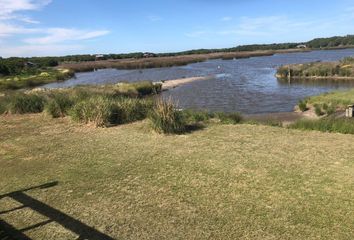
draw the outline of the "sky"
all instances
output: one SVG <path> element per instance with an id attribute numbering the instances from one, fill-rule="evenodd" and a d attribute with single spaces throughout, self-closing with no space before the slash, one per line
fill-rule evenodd
<path id="1" fill-rule="evenodd" d="M 173 52 L 185 50 L 205 48 L 222 48 L 248 44 L 276 43 L 289 42 L 303 42 L 319 37 L 327 37 L 341 35 L 354 34 L 354 0 L 348 0 L 246 0 L 0 0 L 0 56 L 4 57 L 17 56 L 53 56 L 75 54 L 96 54 L 142 52 Z"/>

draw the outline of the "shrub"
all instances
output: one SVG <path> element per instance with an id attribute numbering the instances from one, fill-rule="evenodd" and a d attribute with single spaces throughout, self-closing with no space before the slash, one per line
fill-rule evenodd
<path id="1" fill-rule="evenodd" d="M 93 123 L 97 127 L 106 127 L 110 125 L 118 122 L 122 113 L 118 107 L 114 103 L 111 98 L 103 96 L 95 96 L 79 102 L 73 106 L 69 113 L 73 120 L 79 122 L 86 123 L 84 124 Z"/>
<path id="2" fill-rule="evenodd" d="M 175 107 L 171 99 L 167 101 L 164 101 L 160 99 L 156 103 L 153 109 L 149 115 L 149 119 L 151 120 L 154 130 L 160 133 L 165 133 L 176 134 L 183 133 L 186 129 L 186 122 L 182 112 L 175 109 Z"/>
<path id="3" fill-rule="evenodd" d="M 316 104 L 317 105 L 314 105 L 315 110 L 315 114 L 318 116 L 320 116 L 324 115 L 323 110 L 322 112 L 322 107 L 320 105 Z"/>
<path id="4" fill-rule="evenodd" d="M 44 97 L 39 95 L 33 94 L 17 94 L 10 99 L 9 108 L 9 112 L 13 114 L 14 114 L 37 113 L 42 112 L 44 108 L 45 101 Z"/>
<path id="5" fill-rule="evenodd" d="M 55 94 L 52 99 L 49 100 L 45 107 L 46 112 L 54 118 L 62 117 L 66 116 L 69 110 L 72 106 L 73 105 L 73 101 L 67 95 L 60 93 L 59 94 Z"/>
<path id="6" fill-rule="evenodd" d="M 302 100 L 300 101 L 299 102 L 298 106 L 301 112 L 305 112 L 308 108 L 307 107 L 307 102 Z"/>
<path id="7" fill-rule="evenodd" d="M 241 114 L 239 113 L 229 113 L 219 112 L 214 114 L 216 118 L 218 118 L 219 119 L 221 123 L 226 124 L 236 124 L 241 123 L 241 122 L 243 119 Z"/>

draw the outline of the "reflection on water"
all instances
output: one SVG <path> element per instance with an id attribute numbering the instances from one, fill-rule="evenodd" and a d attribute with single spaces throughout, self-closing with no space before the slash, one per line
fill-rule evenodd
<path id="1" fill-rule="evenodd" d="M 46 85 L 47 88 L 67 87 L 80 84 L 100 84 L 115 83 L 124 81 L 131 82 L 145 80 L 157 81 L 190 77 L 212 75 L 216 76 L 214 79 L 195 82 L 179 87 L 163 93 L 164 97 L 171 97 L 179 102 L 179 106 L 183 108 L 206 109 L 214 111 L 236 111 L 249 114 L 256 113 L 284 112 L 291 111 L 298 101 L 306 97 L 338 89 L 343 89 L 354 86 L 353 83 L 346 81 L 313 81 L 309 80 L 303 81 L 294 81 L 290 84 L 286 82 L 279 81 L 275 78 L 276 68 L 281 65 L 286 64 L 311 62 L 316 61 L 335 61 L 345 57 L 354 55 L 354 49 L 348 49 L 344 50 L 316 51 L 310 52 L 286 54 L 278 54 L 273 56 L 269 56 L 234 60 L 214 60 L 177 67 L 153 69 L 133 70 L 123 70 L 109 69 L 86 73 L 77 73 L 76 78 L 60 83 L 55 83 Z"/>

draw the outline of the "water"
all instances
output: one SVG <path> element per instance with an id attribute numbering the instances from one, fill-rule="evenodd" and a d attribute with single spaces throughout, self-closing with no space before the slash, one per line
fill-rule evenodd
<path id="1" fill-rule="evenodd" d="M 68 80 L 64 82 L 48 84 L 44 87 L 50 88 L 67 87 L 83 84 L 102 84 L 122 82 L 123 81 L 130 82 L 146 80 L 157 81 L 175 79 L 186 77 L 204 76 L 212 74 L 216 76 L 214 79 L 195 82 L 179 87 L 163 93 L 163 97 L 171 97 L 178 101 L 179 108 L 204 109 L 214 111 L 240 112 L 247 114 L 282 112 L 290 112 L 299 100 L 309 96 L 316 95 L 326 92 L 350 87 L 354 87 L 354 83 L 346 82 L 316 82 L 294 83 L 291 84 L 279 82 L 275 77 L 276 70 L 280 65 L 296 63 L 303 63 L 317 61 L 336 61 L 348 56 L 354 56 L 354 49 L 346 49 L 344 50 L 316 51 L 300 53 L 280 54 L 269 56 L 235 60 L 214 60 L 178 67 L 137 70 L 125 70 L 107 69 L 94 72 L 82 73 L 76 74 L 76 78 Z"/>

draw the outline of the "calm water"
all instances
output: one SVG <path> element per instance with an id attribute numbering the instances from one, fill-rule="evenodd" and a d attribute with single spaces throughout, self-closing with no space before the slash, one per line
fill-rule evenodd
<path id="1" fill-rule="evenodd" d="M 100 84 L 115 83 L 124 81 L 129 82 L 145 80 L 156 81 L 198 76 L 203 76 L 212 74 L 217 76 L 215 79 L 191 83 L 163 93 L 164 97 L 171 97 L 178 101 L 180 108 L 207 109 L 213 111 L 235 111 L 248 114 L 259 113 L 285 112 L 292 111 L 299 100 L 311 95 L 315 95 L 333 90 L 354 87 L 354 83 L 343 83 L 326 82 L 316 83 L 312 82 L 287 84 L 279 82 L 275 77 L 277 67 L 284 64 L 312 62 L 315 61 L 335 61 L 348 56 L 354 56 L 354 49 L 348 49 L 344 50 L 316 51 L 303 53 L 281 54 L 271 56 L 234 60 L 215 60 L 178 67 L 140 70 L 120 70 L 112 69 L 100 70 L 95 72 L 81 73 L 76 74 L 76 78 L 59 83 L 47 84 L 46 88 L 68 87 L 81 84 Z"/>

